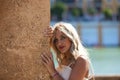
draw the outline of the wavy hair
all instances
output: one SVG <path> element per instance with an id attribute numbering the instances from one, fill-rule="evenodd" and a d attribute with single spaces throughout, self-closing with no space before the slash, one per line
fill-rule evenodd
<path id="1" fill-rule="evenodd" d="M 80 40 L 80 38 L 75 28 L 74 29 L 74 25 L 73 27 L 70 23 L 63 22 L 60 22 L 56 23 L 53 27 L 53 31 L 54 35 L 57 29 L 58 30 L 65 34 L 70 40 L 72 43 L 70 51 L 74 59 L 77 59 L 77 57 L 82 56 L 88 59 L 88 52 L 87 51 L 82 44 Z M 52 39 L 52 43 L 51 41 L 52 45 L 51 43 L 53 49 L 56 53 L 57 57 L 61 59 L 60 56 L 61 52 L 60 54 L 59 49 L 58 51 L 54 43 L 55 35 Z"/>

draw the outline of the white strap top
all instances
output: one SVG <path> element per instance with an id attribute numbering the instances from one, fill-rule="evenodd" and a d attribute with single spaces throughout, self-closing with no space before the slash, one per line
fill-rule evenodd
<path id="1" fill-rule="evenodd" d="M 68 66 L 63 66 L 62 70 L 57 72 L 62 76 L 62 77 L 64 80 L 68 80 L 72 69 Z"/>
<path id="2" fill-rule="evenodd" d="M 67 66 L 62 66 L 62 69 L 58 71 L 59 70 L 57 70 L 60 75 L 61 75 L 64 80 L 68 80 L 71 72 L 72 70 L 70 66 L 71 64 Z M 84 78 L 84 80 L 89 80 L 86 78 Z"/>

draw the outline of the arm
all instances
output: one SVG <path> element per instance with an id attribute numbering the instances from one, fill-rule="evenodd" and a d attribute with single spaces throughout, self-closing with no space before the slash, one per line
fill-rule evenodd
<path id="1" fill-rule="evenodd" d="M 89 64 L 87 60 L 82 57 L 78 57 L 78 58 L 75 63 L 70 76 L 69 79 L 70 80 L 83 80 L 85 77 L 89 69 Z"/>
<path id="2" fill-rule="evenodd" d="M 43 63 L 46 68 L 51 76 L 52 76 L 53 80 L 63 80 L 63 79 L 58 73 L 55 68 L 52 55 L 50 52 L 50 54 L 46 53 L 44 53 L 41 55 L 42 61 Z"/>

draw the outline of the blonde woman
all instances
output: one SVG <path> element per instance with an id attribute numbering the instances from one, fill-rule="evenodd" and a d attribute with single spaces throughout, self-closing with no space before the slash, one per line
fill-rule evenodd
<path id="1" fill-rule="evenodd" d="M 45 66 L 52 77 L 52 80 L 88 80 L 89 72 L 90 61 L 88 55 L 87 51 L 86 50 L 83 46 L 80 41 L 79 36 L 77 33 L 77 32 L 73 26 L 71 24 L 63 22 L 59 22 L 54 25 L 53 30 L 50 26 L 47 30 L 46 28 L 45 36 L 48 37 L 52 38 L 51 39 L 50 43 L 51 47 L 56 54 L 57 58 L 55 59 L 58 61 L 58 65 L 56 68 L 54 65 L 52 54 L 49 54 L 43 53 L 41 57 L 42 57 L 42 61 Z"/>

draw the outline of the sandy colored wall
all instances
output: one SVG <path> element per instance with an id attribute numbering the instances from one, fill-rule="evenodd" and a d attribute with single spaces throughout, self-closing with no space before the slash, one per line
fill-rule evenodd
<path id="1" fill-rule="evenodd" d="M 40 56 L 41 52 L 49 50 L 48 39 L 44 38 L 42 34 L 43 34 L 44 27 L 45 28 L 49 25 L 50 19 L 50 4 L 49 0 L 0 0 L 0 80 L 49 80 L 49 76 L 46 71 L 46 70 L 42 64 L 41 61 Z"/>

